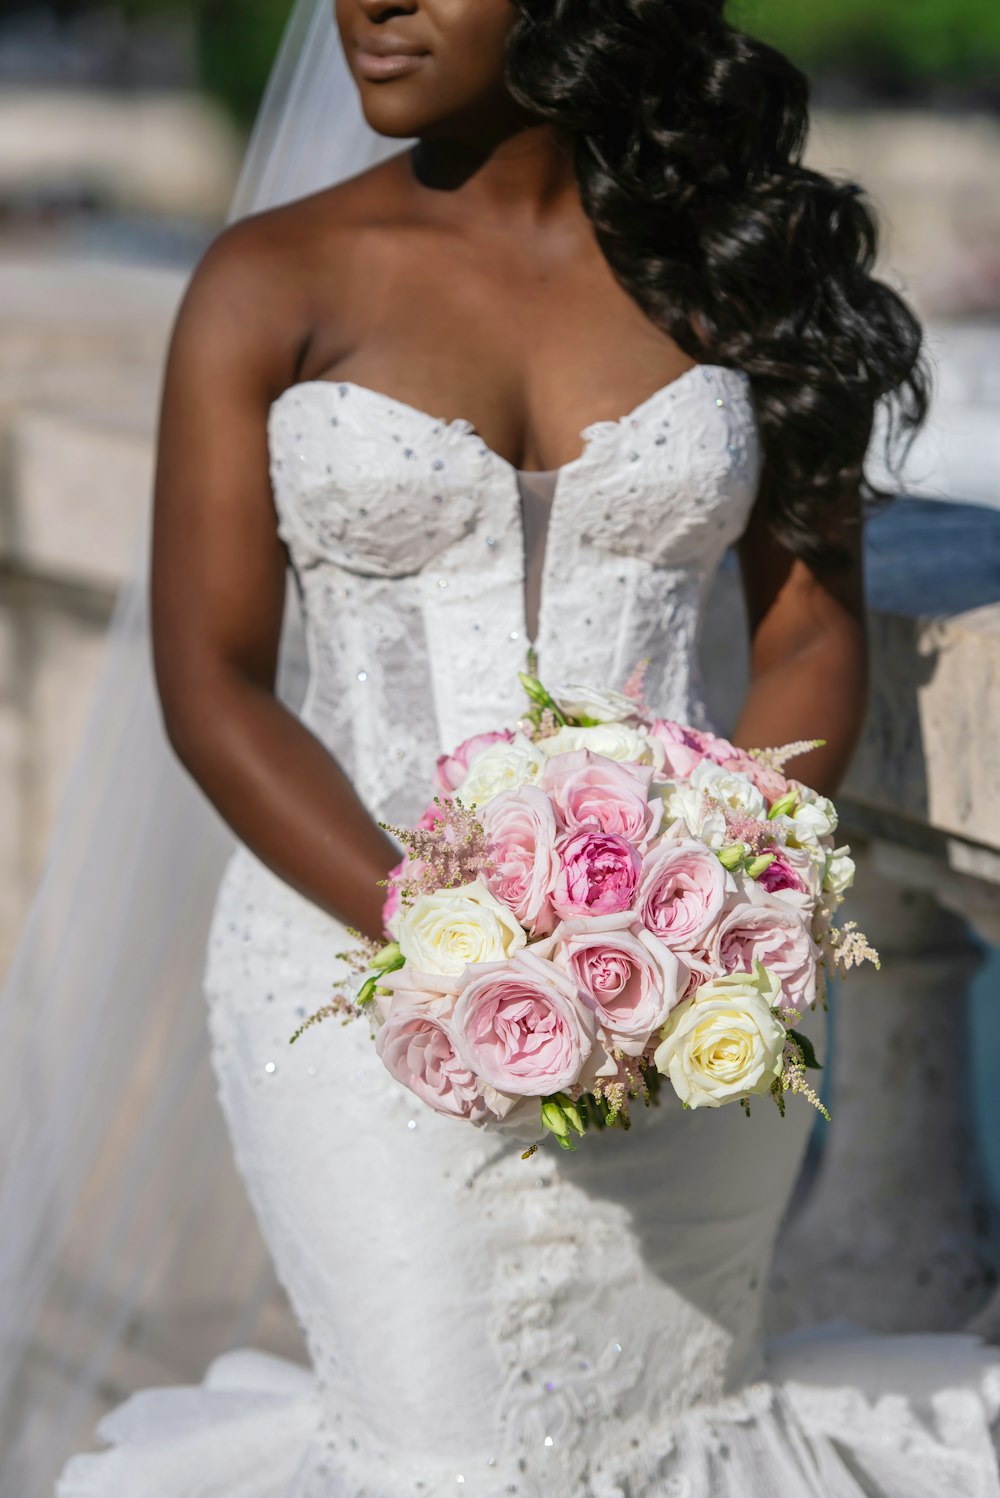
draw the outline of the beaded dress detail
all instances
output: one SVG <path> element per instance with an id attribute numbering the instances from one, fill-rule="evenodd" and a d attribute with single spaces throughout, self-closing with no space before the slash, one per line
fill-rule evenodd
<path id="1" fill-rule="evenodd" d="M 526 1163 L 505 1131 L 480 1131 L 427 1110 L 382 1069 L 364 1023 L 320 1026 L 290 1048 L 289 1035 L 336 984 L 345 929 L 282 882 L 239 845 L 219 885 L 205 975 L 213 1064 L 237 1162 L 308 1349 L 308 1367 L 244 1349 L 220 1355 L 198 1387 L 141 1391 L 101 1423 L 108 1450 L 72 1459 L 57 1488 L 65 1498 L 694 1498 L 1000 1498 L 992 1431 L 1000 1404 L 1000 1359 L 970 1338 L 882 1338 L 832 1331 L 765 1346 L 761 1304 L 774 1240 L 812 1126 L 809 1108 L 683 1111 L 668 1089 L 659 1107 L 637 1111 L 631 1133 L 590 1136 L 575 1156 L 545 1148 Z M 311 381 L 287 389 L 269 412 L 271 476 L 279 524 L 303 603 L 311 674 L 301 717 L 341 763 L 373 815 L 399 823 L 420 815 L 436 757 L 470 735 L 515 721 L 524 704 L 516 678 L 533 637 L 543 678 L 619 686 L 645 656 L 647 702 L 656 713 L 705 724 L 695 661 L 702 597 L 726 549 L 744 531 L 760 478 L 760 452 L 748 380 L 740 371 L 704 366 L 656 392 L 621 420 L 591 423 L 577 459 L 545 475 L 520 471 L 487 447 L 467 419 L 444 420 L 355 383 Z"/>

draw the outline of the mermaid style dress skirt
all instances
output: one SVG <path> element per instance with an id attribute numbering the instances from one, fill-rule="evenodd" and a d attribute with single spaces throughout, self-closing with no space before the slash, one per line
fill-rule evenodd
<path id="1" fill-rule="evenodd" d="M 775 1237 L 808 1139 L 810 1108 L 683 1111 L 667 1088 L 658 1107 L 637 1111 L 631 1134 L 590 1135 L 577 1155 L 544 1148 L 525 1163 L 515 1138 L 434 1115 L 383 1070 L 364 1024 L 321 1026 L 290 1048 L 290 1032 L 329 995 L 347 939 L 343 926 L 292 891 L 241 845 L 229 862 L 218 893 L 205 973 L 213 1062 L 239 1168 L 309 1348 L 311 1369 L 247 1350 L 221 1355 L 199 1387 L 139 1392 L 101 1424 L 108 1451 L 72 1459 L 58 1484 L 58 1498 L 502 1498 L 999 1498 L 995 1429 L 1000 1408 L 1000 1357 L 966 1337 L 886 1338 L 830 1329 L 764 1348 L 760 1309 Z M 437 754 L 519 715 L 526 642 L 534 635 L 542 677 L 617 686 L 647 656 L 646 695 L 658 714 L 704 722 L 695 665 L 702 596 L 726 548 L 744 530 L 759 479 L 759 444 L 745 375 L 704 366 L 655 393 L 623 419 L 586 427 L 580 457 L 548 475 L 523 475 L 484 445 L 467 420 L 444 421 L 361 385 L 316 381 L 291 387 L 272 406 L 269 423 L 274 500 L 303 599 L 311 667 L 303 718 L 339 759 L 374 815 L 399 823 L 420 814 Z"/>

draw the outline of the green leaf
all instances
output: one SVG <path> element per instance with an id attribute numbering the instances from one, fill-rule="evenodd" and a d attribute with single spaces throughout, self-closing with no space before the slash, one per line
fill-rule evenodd
<path id="1" fill-rule="evenodd" d="M 808 1069 L 823 1070 L 822 1065 L 818 1062 L 812 1042 L 808 1037 L 793 1029 L 788 1029 L 788 1035 L 801 1050 L 804 1065 Z"/>

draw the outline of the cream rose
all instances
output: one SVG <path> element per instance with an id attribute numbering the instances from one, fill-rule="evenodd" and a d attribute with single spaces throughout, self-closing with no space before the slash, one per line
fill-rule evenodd
<path id="1" fill-rule="evenodd" d="M 552 735 L 538 741 L 538 747 L 548 756 L 585 749 L 613 760 L 630 761 L 652 765 L 657 769 L 662 768 L 665 761 L 664 745 L 646 731 L 620 722 L 607 722 L 589 727 L 565 726 Z"/>
<path id="2" fill-rule="evenodd" d="M 505 960 L 526 944 L 526 934 L 511 911 L 495 897 L 480 879 L 469 884 L 419 895 L 399 917 L 397 937 L 402 955 L 416 969 L 428 974 L 449 975 L 460 974 L 468 964 Z"/>
<path id="3" fill-rule="evenodd" d="M 570 683 L 552 688 L 551 695 L 566 717 L 585 718 L 601 724 L 619 722 L 636 718 L 638 711 L 635 701 L 620 693 L 610 690 L 600 690 L 584 684 Z"/>
<path id="4" fill-rule="evenodd" d="M 709 980 L 673 1010 L 661 1032 L 662 1039 L 653 1056 L 657 1070 L 668 1077 L 681 1101 L 690 1107 L 717 1107 L 751 1094 L 766 1094 L 781 1072 L 787 1031 L 774 1007 L 782 993 L 780 981 L 759 961 L 752 973 L 734 973 Z"/>
<path id="5" fill-rule="evenodd" d="M 510 742 L 497 740 L 471 758 L 465 776 L 453 794 L 463 805 L 480 807 L 485 805 L 502 792 L 517 789 L 523 785 L 536 783 L 540 778 L 547 760 L 536 745 L 522 733 L 517 733 Z"/>

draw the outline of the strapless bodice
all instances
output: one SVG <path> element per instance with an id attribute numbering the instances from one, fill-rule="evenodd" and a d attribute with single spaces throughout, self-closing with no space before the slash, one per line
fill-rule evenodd
<path id="1" fill-rule="evenodd" d="M 515 720 L 524 704 L 517 678 L 534 632 L 539 672 L 550 681 L 581 679 L 617 686 L 648 656 L 647 697 L 655 711 L 704 722 L 697 676 L 697 633 L 704 590 L 726 548 L 745 528 L 759 479 L 759 444 L 747 376 L 737 370 L 696 366 L 621 418 L 584 427 L 579 457 L 549 474 L 548 524 L 540 528 L 521 491 L 542 477 L 521 471 L 487 446 L 466 418 L 441 419 L 384 394 L 350 382 L 312 381 L 292 386 L 271 405 L 268 427 L 278 526 L 299 582 L 309 650 L 310 680 L 302 717 L 338 757 L 370 809 L 395 821 L 419 813 L 434 758 L 469 735 Z"/>

